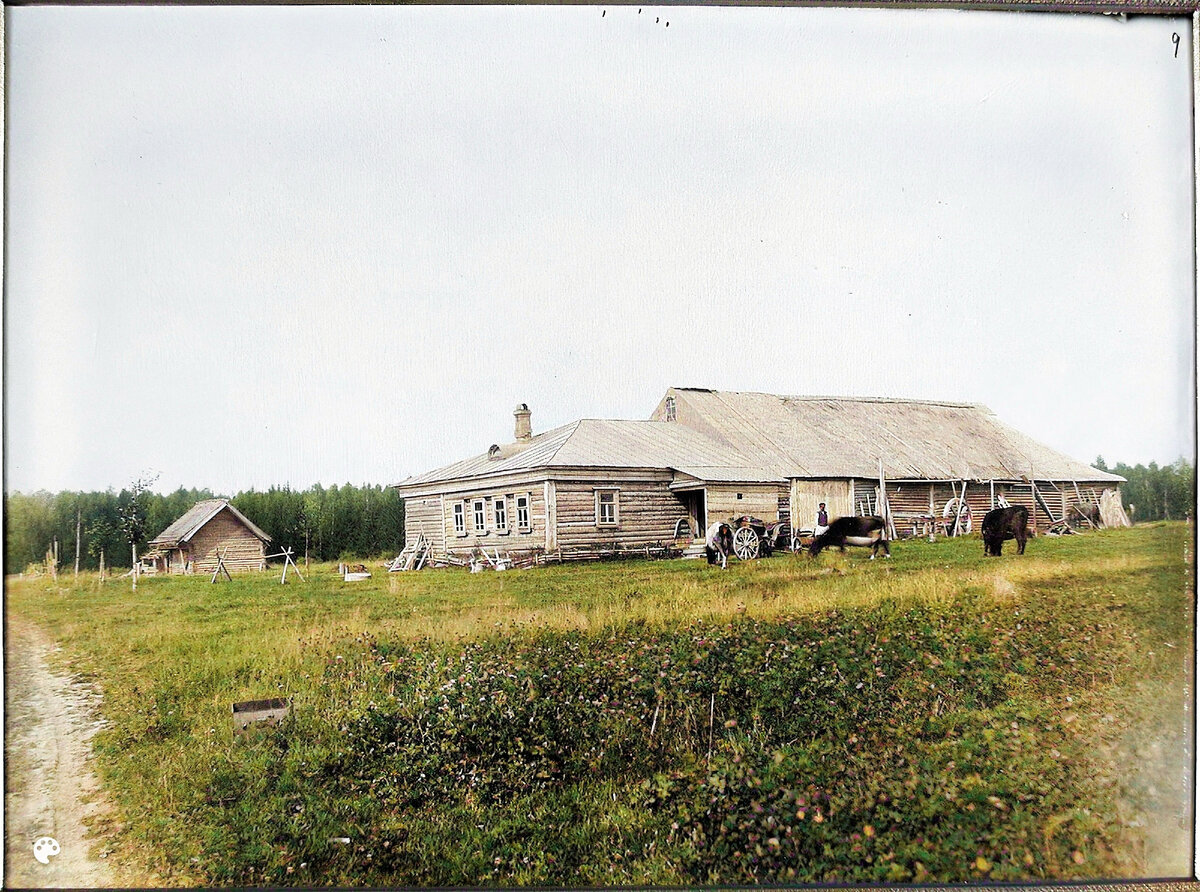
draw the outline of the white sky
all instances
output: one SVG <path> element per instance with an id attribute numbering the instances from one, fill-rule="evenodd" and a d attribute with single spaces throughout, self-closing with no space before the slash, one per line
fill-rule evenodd
<path id="1" fill-rule="evenodd" d="M 529 402 L 536 432 L 582 417 L 646 418 L 669 385 L 798 394 L 883 395 L 985 402 L 1007 423 L 1079 459 L 1136 462 L 1194 457 L 1190 23 L 1182 19 L 940 11 L 749 8 L 528 7 L 33 8 L 7 9 L 8 126 L 5 307 L 5 462 L 9 490 L 119 488 L 148 469 L 160 474 L 156 489 L 204 485 L 223 492 L 282 483 L 391 482 L 512 439 L 512 406 Z"/>

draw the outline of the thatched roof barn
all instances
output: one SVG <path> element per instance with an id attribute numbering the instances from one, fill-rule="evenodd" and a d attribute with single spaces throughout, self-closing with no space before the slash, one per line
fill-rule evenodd
<path id="1" fill-rule="evenodd" d="M 514 440 L 467 459 L 409 478 L 396 486 L 406 501 L 406 539 L 422 536 L 437 554 L 487 549 L 535 549 L 587 556 L 606 550 L 635 549 L 672 540 L 680 530 L 697 537 L 711 521 L 749 514 L 766 520 L 787 519 L 798 529 L 811 527 L 821 501 L 833 516 L 890 511 L 899 534 L 930 529 L 951 516 L 960 531 L 996 504 L 1025 504 L 1039 523 L 1048 524 L 1092 513 L 1104 489 L 1118 487 L 1123 479 L 1068 457 L 1005 425 L 985 406 L 965 403 L 869 398 L 803 397 L 671 387 L 647 421 L 583 420 L 534 436 L 527 406 L 517 408 Z"/>
<path id="2" fill-rule="evenodd" d="M 158 572 L 172 573 L 211 572 L 216 569 L 218 557 L 224 555 L 224 565 L 232 572 L 266 569 L 265 546 L 271 539 L 225 499 L 201 500 L 149 542 L 149 550 L 143 559 Z"/>

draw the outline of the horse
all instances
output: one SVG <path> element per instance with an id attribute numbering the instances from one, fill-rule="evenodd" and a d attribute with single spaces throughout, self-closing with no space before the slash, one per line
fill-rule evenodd
<path id="1" fill-rule="evenodd" d="M 1028 509 L 1021 505 L 991 509 L 985 516 L 981 528 L 986 556 L 1001 556 L 1003 542 L 1007 539 L 1017 539 L 1018 554 L 1024 554 L 1028 533 Z"/>
<path id="2" fill-rule="evenodd" d="M 705 551 L 709 565 L 714 565 L 719 561 L 722 569 L 727 569 L 727 557 L 734 552 L 733 531 L 729 524 L 721 522 L 710 524 L 706 534 Z"/>
<path id="3" fill-rule="evenodd" d="M 809 549 L 810 556 L 816 557 L 824 548 L 837 547 L 844 552 L 846 545 L 870 546 L 872 550 L 871 559 L 874 560 L 879 549 L 883 549 L 886 558 L 890 558 L 890 549 L 886 536 L 884 519 L 878 516 L 848 516 L 838 518 L 832 521 L 826 531 L 815 537 Z"/>

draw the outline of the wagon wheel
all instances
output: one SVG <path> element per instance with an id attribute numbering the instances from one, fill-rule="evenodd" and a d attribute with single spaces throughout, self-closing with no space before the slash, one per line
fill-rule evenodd
<path id="1" fill-rule="evenodd" d="M 959 510 L 960 498 L 954 497 L 947 502 L 943 511 L 943 517 L 946 522 L 947 535 L 954 535 L 954 522 Z M 958 524 L 958 535 L 965 535 L 971 533 L 973 524 L 969 505 L 963 505 L 962 514 Z"/>
<path id="2" fill-rule="evenodd" d="M 740 560 L 751 560 L 759 555 L 759 537 L 751 527 L 741 527 L 735 531 L 733 539 L 734 545 L 734 552 Z"/>

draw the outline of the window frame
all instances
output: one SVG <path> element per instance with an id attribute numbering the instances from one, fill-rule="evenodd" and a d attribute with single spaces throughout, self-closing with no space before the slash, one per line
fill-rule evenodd
<path id="1" fill-rule="evenodd" d="M 611 487 L 594 489 L 595 509 L 595 525 L 599 528 L 620 528 L 619 500 L 620 489 Z M 602 506 L 611 505 L 612 513 L 612 520 L 606 520 L 602 518 Z M 602 496 L 612 496 L 611 502 L 601 500 Z"/>
<path id="2" fill-rule="evenodd" d="M 531 494 L 527 493 L 521 493 L 514 496 L 514 509 L 516 517 L 516 528 L 519 533 L 531 533 L 533 528 L 531 509 L 532 501 Z M 522 520 L 522 511 L 524 514 L 524 520 Z M 520 504 L 524 500 L 524 507 Z"/>
<path id="3" fill-rule="evenodd" d="M 506 535 L 511 531 L 508 522 L 507 499 L 507 495 L 499 495 L 491 497 L 493 516 L 493 526 L 498 535 Z"/>
<path id="4" fill-rule="evenodd" d="M 487 499 L 482 497 L 472 499 L 472 511 L 474 527 L 474 531 L 476 535 L 486 535 L 488 532 L 486 512 Z"/>
<path id="5" fill-rule="evenodd" d="M 453 526 L 456 537 L 466 537 L 468 534 L 466 524 L 466 502 L 460 501 L 453 504 L 452 508 Z"/>

